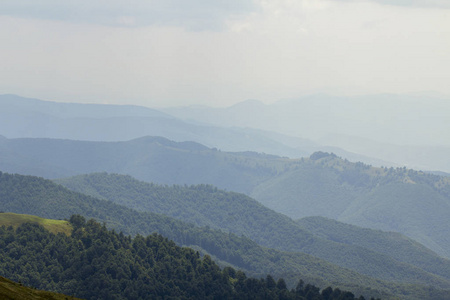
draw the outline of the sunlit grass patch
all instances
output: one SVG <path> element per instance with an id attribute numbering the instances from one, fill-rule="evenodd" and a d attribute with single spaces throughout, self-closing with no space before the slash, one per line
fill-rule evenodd
<path id="1" fill-rule="evenodd" d="M 10 213 L 0 213 L 0 226 L 7 226 L 5 227 L 13 226 L 11 227 L 16 228 L 24 223 L 32 223 L 39 224 L 52 233 L 56 234 L 59 233 L 63 233 L 67 235 L 71 235 L 72 227 L 68 221 L 64 220 L 59 220 L 47 219 L 36 216 L 30 215 Z"/>

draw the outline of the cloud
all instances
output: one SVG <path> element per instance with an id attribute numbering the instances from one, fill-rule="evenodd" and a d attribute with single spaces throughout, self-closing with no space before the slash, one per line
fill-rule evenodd
<path id="1" fill-rule="evenodd" d="M 398 6 L 412 7 L 433 8 L 437 8 L 450 9 L 450 1 L 448 0 L 394 0 L 396 1 L 388 0 L 341 0 L 339 1 L 352 2 L 368 2 L 366 1 L 374 2 L 387 5 Z"/>
<path id="2" fill-rule="evenodd" d="M 251 2 L 183 0 L 146 1 L 130 0 L 129 6 L 116 0 L 102 1 L 68 1 L 44 0 L 35 6 L 34 1 L 17 1 L 24 7 L 9 1 L 3 2 L 0 18 L 0 35 L 2 42 L 0 49 L 0 91 L 53 100 L 76 101 L 102 101 L 106 99 L 112 103 L 156 103 L 161 106 L 200 103 L 226 106 L 232 102 L 252 98 L 268 102 L 314 92 L 329 92 L 345 94 L 364 93 L 400 93 L 432 90 L 450 95 L 449 77 L 450 61 L 450 20 L 446 9 L 411 8 L 404 6 L 382 5 L 376 0 L 255 0 Z"/>
<path id="3" fill-rule="evenodd" d="M 256 6 L 252 0 L 196 0 L 192 1 L 178 0 L 110 0 L 74 1 L 46 0 L 42 1 L 28 0 L 8 0 L 2 2 L 2 8 L 0 15 L 27 18 L 64 21 L 76 23 L 89 23 L 110 26 L 131 26 L 135 27 L 155 25 L 160 26 L 172 26 L 183 27 L 189 30 L 199 31 L 204 30 L 220 30 L 228 18 L 245 14 L 255 10 Z"/>

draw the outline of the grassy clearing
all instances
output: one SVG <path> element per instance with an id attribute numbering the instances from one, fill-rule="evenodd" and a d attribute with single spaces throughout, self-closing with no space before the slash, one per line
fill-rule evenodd
<path id="1" fill-rule="evenodd" d="M 13 226 L 11 227 L 16 228 L 24 223 L 34 223 L 42 225 L 45 228 L 52 233 L 56 234 L 59 233 L 63 233 L 69 236 L 72 231 L 72 227 L 68 221 L 62 220 L 56 220 L 41 218 L 36 216 L 30 215 L 10 213 L 0 213 L 0 226 L 7 226 L 5 227 Z"/>
<path id="2" fill-rule="evenodd" d="M 37 290 L 27 287 L 26 287 L 19 283 L 17 283 L 0 276 L 0 299 L 17 300 L 42 300 L 46 299 L 55 300 L 74 300 L 79 299 L 73 297 L 46 291 Z"/>

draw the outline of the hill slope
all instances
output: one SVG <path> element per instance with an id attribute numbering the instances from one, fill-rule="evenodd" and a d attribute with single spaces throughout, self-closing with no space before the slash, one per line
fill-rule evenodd
<path id="1" fill-rule="evenodd" d="M 79 299 L 71 296 L 67 296 L 62 294 L 39 290 L 23 286 L 23 284 L 15 282 L 1 276 L 0 277 L 0 299 L 7 300 L 75 300 Z"/>
<path id="2" fill-rule="evenodd" d="M 395 169 L 375 168 L 359 163 L 352 163 L 329 154 L 317 152 L 307 159 L 295 160 L 250 152 L 240 153 L 231 153 L 219 151 L 194 143 L 176 143 L 163 138 L 148 137 L 126 142 L 84 142 L 64 140 L 38 139 L 0 139 L 0 168 L 6 171 L 55 178 L 95 172 L 104 172 L 128 174 L 140 180 L 162 184 L 211 184 L 220 188 L 248 194 L 269 208 L 285 214 L 294 219 L 309 216 L 324 216 L 360 226 L 399 232 L 418 241 L 442 256 L 450 258 L 450 242 L 448 238 L 450 225 L 450 178 L 399 168 Z"/>
<path id="3" fill-rule="evenodd" d="M 258 184 L 261 180 L 269 178 L 277 172 L 276 168 L 283 166 L 286 162 L 278 157 L 253 153 L 230 153 L 218 151 L 193 142 L 185 142 L 179 143 L 158 137 L 147 137 L 125 142 L 88 142 L 65 140 L 43 139 L 0 139 L 0 168 L 6 172 L 43 176 L 49 178 L 55 178 L 94 172 L 112 172 L 132 175 L 142 180 L 166 184 L 197 184 L 201 183 L 214 184 L 232 190 L 250 192 L 252 187 Z"/>
<path id="4" fill-rule="evenodd" d="M 403 168 L 375 168 L 359 163 L 355 164 L 326 153 L 316 153 L 297 168 L 276 176 L 255 188 L 251 194 L 256 199 L 268 207 L 296 219 L 303 217 L 319 215 L 363 227 L 399 232 L 418 241 L 442 256 L 450 258 L 450 241 L 449 237 L 450 219 L 450 178 L 437 176 Z"/>
<path id="5" fill-rule="evenodd" d="M 387 255 L 399 261 L 411 264 L 428 271 L 447 277 L 449 273 L 448 266 L 449 260 L 438 256 L 433 252 L 419 243 L 396 232 L 386 232 L 379 230 L 374 230 L 343 223 L 322 217 L 307 217 L 296 221 L 300 226 L 317 236 L 329 240 L 350 245 L 355 245 Z"/>
<path id="6" fill-rule="evenodd" d="M 271 276 L 267 276 L 265 280 L 246 278 L 245 274 L 230 268 L 221 269 L 207 256 L 200 258 L 199 253 L 187 248 L 176 246 L 174 242 L 155 234 L 146 237 L 138 236 L 131 238 L 107 229 L 91 219 L 88 223 L 80 215 L 73 215 L 69 221 L 74 228 L 71 236 L 52 234 L 37 224 L 24 223 L 15 230 L 0 227 L 0 240 L 4 246 L 0 250 L 0 267 L 5 275 L 30 285 L 76 295 L 88 299 L 247 299 L 255 296 L 259 298 L 265 295 L 269 299 L 295 299 L 301 291 L 287 290 L 285 281 L 280 279 L 277 284 Z M 321 299 L 318 288 L 314 288 Z M 18 292 L 26 292 L 17 287 Z M 34 292 L 28 296 L 39 294 Z M 51 293 L 41 294 L 51 296 Z"/>
<path id="7" fill-rule="evenodd" d="M 160 213 L 191 223 L 201 226 L 207 226 L 228 231 L 238 235 L 244 235 L 264 246 L 281 250 L 307 253 L 373 277 L 390 280 L 414 280 L 413 277 L 422 277 L 416 268 L 399 263 L 398 256 L 393 259 L 388 248 L 378 252 L 374 251 L 370 245 L 366 247 L 357 243 L 351 245 L 334 240 L 318 238 L 302 228 L 285 216 L 268 209 L 249 197 L 241 194 L 220 190 L 212 186 L 171 187 L 154 185 L 138 181 L 129 176 L 100 173 L 59 180 L 58 182 L 76 191 L 89 194 L 98 197 L 141 211 L 148 211 Z M 417 243 L 417 247 L 412 249 L 408 248 L 408 252 L 414 252 L 414 257 L 407 262 L 414 264 L 416 257 L 428 255 L 428 271 L 450 280 L 450 261 L 439 257 L 431 251 Z M 402 273 L 401 277 L 396 277 L 395 273 Z M 399 239 L 408 240 L 398 235 Z"/>
<path id="8" fill-rule="evenodd" d="M 157 214 L 145 212 L 140 213 L 108 201 L 100 200 L 77 193 L 72 192 L 47 180 L 31 176 L 11 175 L 3 173 L 0 179 L 1 190 L 0 203 L 6 210 L 21 213 L 36 214 L 44 217 L 65 218 L 72 213 L 80 213 L 88 217 L 94 217 L 112 227 L 127 233 L 147 235 L 152 232 L 158 232 L 174 240 L 181 245 L 191 245 L 212 254 L 215 258 L 249 271 L 253 274 L 272 274 L 285 277 L 292 285 L 300 276 L 309 282 L 315 282 L 321 286 L 332 285 L 352 290 L 356 294 L 386 298 L 389 294 L 394 293 L 408 299 L 431 299 L 430 289 L 417 285 L 408 285 L 373 279 L 350 270 L 338 267 L 325 261 L 303 253 L 292 253 L 263 248 L 245 237 L 206 228 L 200 228 Z M 443 280 L 435 277 L 437 285 Z"/>
<path id="9" fill-rule="evenodd" d="M 349 287 L 356 292 L 362 292 L 366 295 L 375 296 L 387 295 L 394 286 L 386 282 L 380 283 L 375 280 L 303 253 L 289 253 L 263 248 L 247 238 L 238 236 L 207 228 L 201 228 L 154 213 L 145 212 L 138 212 L 105 200 L 100 200 L 71 191 L 48 180 L 32 176 L 12 175 L 2 173 L 0 177 L 0 203 L 5 211 L 38 215 L 47 218 L 68 218 L 73 214 L 80 214 L 89 218 L 93 217 L 126 234 L 136 234 L 147 235 L 153 232 L 158 232 L 182 245 L 193 246 L 202 250 L 227 264 L 236 266 L 255 274 L 264 275 L 271 272 L 275 277 L 286 274 L 298 281 L 299 273 L 306 280 L 324 285 L 333 284 L 343 287 Z M 410 287 L 404 285 L 401 289 L 404 294 L 410 293 Z M 367 289 L 360 286 L 370 286 L 374 291 Z M 381 294 L 376 291 L 378 287 L 385 293 Z"/>

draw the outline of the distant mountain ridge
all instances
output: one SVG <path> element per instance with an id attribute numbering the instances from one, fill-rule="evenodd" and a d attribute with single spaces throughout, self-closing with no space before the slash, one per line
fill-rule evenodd
<path id="1" fill-rule="evenodd" d="M 226 108 L 196 107 L 178 107 L 163 109 L 163 111 L 183 120 L 196 120 L 218 126 L 237 126 L 272 131 L 294 137 L 301 137 L 314 141 L 320 145 L 345 149 L 347 153 L 324 148 L 315 150 L 330 151 L 354 161 L 361 161 L 378 166 L 402 166 L 429 171 L 439 171 L 450 172 L 450 161 L 447 155 L 450 151 L 450 137 L 447 130 L 450 118 L 448 103 L 450 99 L 423 95 L 411 95 L 381 94 L 346 97 L 323 94 L 315 94 L 293 99 L 285 99 L 268 105 L 257 101 L 245 101 Z M 348 152 L 372 158 L 372 160 L 366 160 L 361 157 L 355 160 Z M 385 163 L 374 163 L 373 157 Z"/>
<path id="2" fill-rule="evenodd" d="M 228 119 L 236 118 L 236 123 L 222 127 L 202 121 L 202 115 L 182 120 L 162 111 L 140 106 L 122 105 L 61 103 L 21 97 L 14 95 L 0 95 L 0 135 L 10 138 L 53 138 L 92 141 L 124 141 L 139 138 L 145 136 L 161 136 L 178 142 L 187 141 L 194 141 L 205 145 L 211 148 L 216 148 L 226 151 L 252 151 L 296 158 L 307 156 L 318 150 L 332 151 L 354 161 L 362 160 L 368 163 L 376 165 L 388 165 L 388 163 L 359 154 L 354 154 L 336 147 L 324 147 L 317 143 L 307 139 L 289 136 L 271 131 L 237 126 L 239 120 L 249 118 L 244 114 L 239 113 L 235 116 L 224 116 Z M 237 104 L 232 110 L 236 110 L 243 105 Z M 253 105 L 256 100 L 242 106 Z M 212 118 L 217 118 L 217 114 L 211 114 Z M 268 118 L 266 122 L 272 121 Z"/>
<path id="3" fill-rule="evenodd" d="M 247 100 L 225 108 L 199 107 L 174 107 L 163 109 L 163 111 L 181 119 L 193 119 L 219 126 L 231 126 L 248 127 L 274 131 L 292 136 L 301 136 L 311 139 L 316 139 L 334 133 L 358 137 L 369 137 L 382 142 L 391 142 L 397 140 L 399 144 L 424 144 L 438 145 L 444 143 L 450 146 L 442 137 L 448 136 L 445 130 L 450 113 L 447 108 L 447 99 L 415 95 L 381 94 L 346 97 L 323 94 L 313 94 L 297 98 L 285 99 L 269 104 L 254 100 Z M 428 128 L 421 127 L 425 121 L 432 127 Z M 429 131 L 438 133 L 430 136 Z"/>
<path id="4" fill-rule="evenodd" d="M 255 151 L 297 157 L 310 155 L 309 142 L 305 141 L 306 149 L 288 146 L 261 131 L 255 132 L 239 128 L 225 128 L 204 124 L 183 121 L 158 110 L 140 106 L 122 105 L 90 104 L 62 103 L 26 98 L 14 95 L 0 95 L 0 134 L 9 138 L 54 138 L 91 141 L 124 141 L 145 136 L 162 136 L 175 141 L 193 141 L 217 148 L 230 151 Z"/>
<path id="5" fill-rule="evenodd" d="M 139 106 L 121 105 L 60 103 L 27 98 L 14 95 L 0 95 L 0 134 L 10 138 L 56 138 L 95 141 L 123 141 L 146 136 L 162 136 L 175 141 L 193 141 L 226 151 L 254 151 L 296 158 L 308 156 L 316 151 L 328 151 L 353 161 L 359 161 L 376 166 L 408 167 L 421 170 L 450 172 L 450 161 L 446 155 L 450 150 L 450 146 L 446 141 L 446 129 L 450 116 L 445 105 L 446 99 L 423 96 L 382 94 L 356 97 L 335 97 L 327 95 L 313 95 L 281 101 L 268 105 L 256 100 L 248 100 L 226 108 L 213 108 L 205 106 L 178 107 L 154 109 Z M 394 134 L 399 138 L 388 137 Z"/>
<path id="6" fill-rule="evenodd" d="M 10 94 L 0 95 L 0 111 L 3 113 L 15 113 L 17 117 L 20 113 L 26 113 L 30 115 L 34 113 L 61 118 L 61 119 L 76 118 L 96 118 L 135 117 L 152 117 L 174 119 L 174 117 L 160 111 L 142 106 L 130 105 L 90 104 L 92 103 L 70 103 L 46 101 L 33 98 L 26 98 Z"/>

